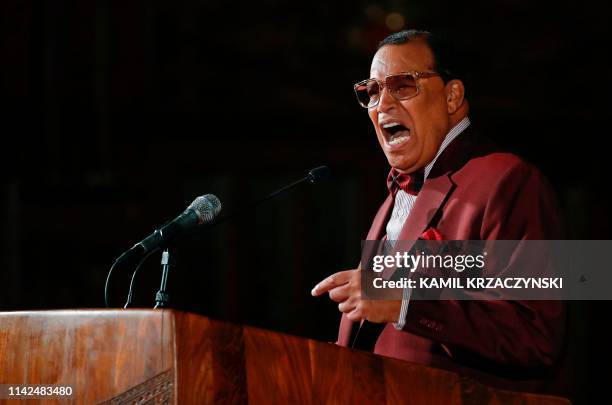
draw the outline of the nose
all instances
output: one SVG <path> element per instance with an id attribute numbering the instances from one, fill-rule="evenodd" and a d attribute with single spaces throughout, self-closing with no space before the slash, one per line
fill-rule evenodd
<path id="1" fill-rule="evenodd" d="M 379 102 L 377 106 L 377 112 L 387 112 L 395 108 L 397 101 L 391 94 L 387 86 L 384 86 L 381 92 Z"/>

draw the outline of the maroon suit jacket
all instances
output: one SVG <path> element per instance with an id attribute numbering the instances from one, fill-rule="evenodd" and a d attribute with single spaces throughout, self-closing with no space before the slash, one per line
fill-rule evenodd
<path id="1" fill-rule="evenodd" d="M 565 328 L 565 305 L 560 301 L 414 301 L 410 302 L 405 327 L 400 332 L 391 324 L 386 325 L 376 340 L 373 353 L 444 368 L 472 376 L 485 383 L 502 388 L 526 391 L 565 393 L 559 386 L 565 364 L 564 332 Z M 405 223 L 398 240 L 416 240 L 429 228 L 436 228 L 446 240 L 495 240 L 562 239 L 558 210 L 550 186 L 538 170 L 515 155 L 497 151 L 493 145 L 480 139 L 469 128 L 451 143 L 439 157 L 424 184 Z M 386 225 L 393 207 L 393 200 L 390 195 L 381 206 L 373 221 L 366 240 L 378 240 L 384 237 Z M 355 330 L 353 323 L 342 316 L 337 344 L 349 346 Z"/>

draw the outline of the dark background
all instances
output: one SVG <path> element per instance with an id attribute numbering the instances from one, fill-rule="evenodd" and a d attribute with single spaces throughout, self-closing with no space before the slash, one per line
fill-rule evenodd
<path id="1" fill-rule="evenodd" d="M 472 122 L 485 134 L 538 165 L 552 181 L 566 215 L 569 239 L 610 239 L 610 205 L 607 198 L 610 85 L 608 68 L 610 23 L 605 3 L 559 1 L 547 3 L 526 0 L 473 2 L 305 1 L 212 2 L 199 0 L 171 1 L 65 1 L 3 0 L 0 5 L 2 111 L 0 125 L 2 145 L 0 310 L 103 307 L 103 283 L 111 263 L 124 250 L 182 211 L 198 194 L 213 193 L 223 201 L 224 212 L 244 210 L 244 204 L 304 175 L 310 168 L 327 163 L 335 175 L 325 184 L 297 189 L 238 219 L 184 240 L 172 253 L 177 262 L 170 275 L 171 306 L 209 316 L 328 341 L 334 341 L 339 317 L 335 305 L 326 298 L 311 298 L 310 289 L 326 275 L 357 265 L 360 243 L 386 191 L 384 183 L 388 168 L 365 111 L 355 101 L 351 84 L 368 77 L 370 61 L 378 41 L 399 28 L 425 28 L 445 34 L 470 51 L 474 79 L 468 91 Z M 588 403 L 605 391 L 605 377 L 592 370 L 610 359 L 609 302 L 572 303 L 570 344 L 576 352 L 578 399 Z M 146 262 L 136 282 L 135 305 L 150 308 L 160 278 L 159 254 Z M 129 270 L 119 268 L 111 286 L 112 305 L 119 306 L 126 297 Z M 393 12 L 401 14 L 404 24 L 388 25 L 388 16 Z"/>

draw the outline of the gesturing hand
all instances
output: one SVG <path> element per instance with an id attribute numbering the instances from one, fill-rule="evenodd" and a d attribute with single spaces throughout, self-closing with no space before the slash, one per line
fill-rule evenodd
<path id="1" fill-rule="evenodd" d="M 400 313 L 401 305 L 401 300 L 367 300 L 362 298 L 361 283 L 361 268 L 343 271 L 333 274 L 322 281 L 314 287 L 311 293 L 314 297 L 329 292 L 329 297 L 334 301 L 339 303 L 338 308 L 340 312 L 345 313 L 349 320 L 354 321 L 366 320 L 377 323 L 390 322 L 397 322 Z"/>

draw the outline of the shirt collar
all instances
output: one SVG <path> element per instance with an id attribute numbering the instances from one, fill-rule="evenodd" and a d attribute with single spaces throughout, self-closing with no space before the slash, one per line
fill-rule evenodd
<path id="1" fill-rule="evenodd" d="M 466 116 L 453 127 L 446 135 L 440 146 L 436 155 L 432 161 L 424 167 L 424 179 L 427 178 L 435 163 L 437 159 L 441 154 L 455 138 L 461 134 L 471 123 L 468 116 Z"/>

